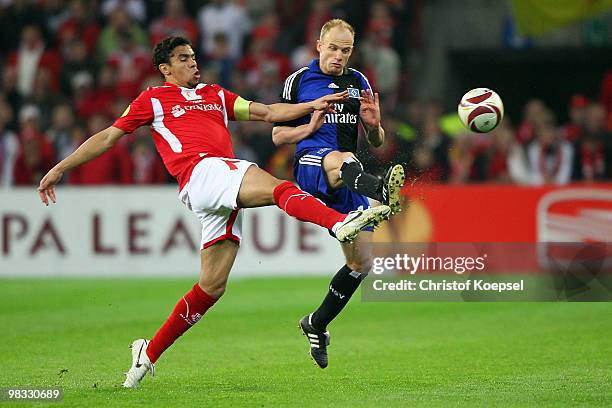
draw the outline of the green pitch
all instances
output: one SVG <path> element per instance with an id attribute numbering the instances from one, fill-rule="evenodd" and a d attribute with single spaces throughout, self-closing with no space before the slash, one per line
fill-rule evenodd
<path id="1" fill-rule="evenodd" d="M 0 280 L 0 387 L 28 386 L 64 388 L 64 402 L 48 406 L 64 407 L 141 406 L 181 407 L 192 406 L 351 406 L 612 406 L 612 304 L 508 303 L 362 303 L 358 296 L 331 327 L 330 367 L 322 371 L 308 358 L 306 341 L 297 329 L 298 319 L 318 305 L 327 286 L 327 279 L 297 279 L 231 280 L 225 298 L 159 359 L 155 379 L 147 377 L 138 390 L 123 390 L 120 385 L 131 362 L 128 344 L 137 337 L 150 337 L 166 317 L 176 300 L 193 285 L 186 280 Z"/>

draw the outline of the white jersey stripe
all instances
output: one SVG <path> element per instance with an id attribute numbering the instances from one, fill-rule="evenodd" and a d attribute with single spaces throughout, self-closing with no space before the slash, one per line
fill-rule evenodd
<path id="1" fill-rule="evenodd" d="M 306 163 L 311 164 L 316 164 L 318 166 L 322 165 L 321 164 L 321 162 L 316 161 L 312 160 L 308 160 L 300 159 L 299 163 L 302 164 Z"/>
<path id="2" fill-rule="evenodd" d="M 350 68 L 348 69 L 360 75 L 363 79 L 367 85 L 367 86 L 371 91 L 373 94 L 373 90 L 367 78 L 364 74 L 357 70 L 352 68 Z"/>
<path id="3" fill-rule="evenodd" d="M 291 86 L 289 84 L 292 82 L 293 78 L 300 72 L 299 70 L 289 76 L 286 80 L 284 86 L 283 94 L 283 98 L 290 100 L 290 90 Z"/>
<path id="4" fill-rule="evenodd" d="M 297 71 L 292 74 L 286 79 L 283 92 L 283 98 L 287 100 L 291 100 L 291 90 L 293 82 L 296 76 L 300 73 L 309 68 L 307 67 L 303 67 Z"/>
<path id="5" fill-rule="evenodd" d="M 182 145 L 178 138 L 165 126 L 164 121 L 164 115 L 162 106 L 158 98 L 150 98 L 152 106 L 154 113 L 154 120 L 151 126 L 154 130 L 158 133 L 167 141 L 171 148 L 173 152 L 178 153 L 182 152 Z"/>
<path id="6" fill-rule="evenodd" d="M 224 95 L 223 90 L 222 90 L 218 92 L 218 94 L 222 102 L 223 107 L 224 121 L 224 122 L 227 128 L 228 124 L 228 117 L 225 99 Z"/>
<path id="7" fill-rule="evenodd" d="M 301 161 L 309 161 L 319 163 L 321 162 L 321 160 L 317 158 L 308 157 L 304 156 L 299 159 Z"/>

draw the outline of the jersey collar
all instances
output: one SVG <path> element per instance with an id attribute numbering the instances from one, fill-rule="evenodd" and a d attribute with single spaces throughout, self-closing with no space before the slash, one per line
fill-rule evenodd
<path id="1" fill-rule="evenodd" d="M 207 85 L 203 83 L 199 83 L 195 88 L 191 88 L 181 87 L 175 84 L 169 82 L 165 82 L 164 85 L 165 86 L 173 87 L 178 88 L 182 90 L 197 90 L 202 88 Z"/>
<path id="2" fill-rule="evenodd" d="M 325 74 L 320 68 L 319 61 L 319 59 L 315 59 L 313 60 L 312 60 L 308 67 L 311 72 L 321 73 L 322 75 L 326 75 L 332 77 L 337 77 L 334 75 Z M 346 75 L 348 72 L 346 67 L 345 67 L 342 74 L 339 76 Z"/>

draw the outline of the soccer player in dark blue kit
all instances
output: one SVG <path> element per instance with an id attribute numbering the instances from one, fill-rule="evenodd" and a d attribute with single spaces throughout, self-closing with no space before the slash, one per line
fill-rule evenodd
<path id="1" fill-rule="evenodd" d="M 274 144 L 296 144 L 294 171 L 296 181 L 303 190 L 322 200 L 328 207 L 345 212 L 369 207 L 368 197 L 390 206 L 392 213 L 400 212 L 400 191 L 405 179 L 403 167 L 398 164 L 390 167 L 382 179 L 366 172 L 355 155 L 359 124 L 363 126 L 369 143 L 375 147 L 383 145 L 385 133 L 380 123 L 379 95 L 373 92 L 368 80 L 361 72 L 347 67 L 348 60 L 353 50 L 354 30 L 351 25 L 340 19 L 329 20 L 322 28 L 317 47 L 320 57 L 286 78 L 281 96 L 284 103 L 298 103 L 313 100 L 321 96 L 348 90 L 349 97 L 346 101 L 334 104 L 334 112 L 319 112 L 290 122 L 276 123 L 273 132 Z M 368 232 L 362 231 L 353 242 L 341 244 L 347 262 L 333 277 L 327 294 L 317 310 L 303 318 L 299 324 L 309 343 L 310 355 L 322 369 L 328 366 L 327 348 L 330 338 L 327 326 L 342 310 L 371 268 L 371 256 L 369 248 L 372 232 Z"/>

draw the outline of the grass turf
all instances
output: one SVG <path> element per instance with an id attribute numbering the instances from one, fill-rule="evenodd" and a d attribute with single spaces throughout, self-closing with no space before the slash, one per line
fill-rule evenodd
<path id="1" fill-rule="evenodd" d="M 183 293 L 193 284 L 185 280 L 0 280 L 0 387 L 29 386 L 45 387 L 62 386 L 65 395 L 62 403 L 48 406 L 327 406 L 564 406 L 612 406 L 612 303 L 362 303 L 357 296 L 331 328 L 330 365 L 326 370 L 317 369 L 307 355 L 306 341 L 296 328 L 298 319 L 318 305 L 328 281 L 314 277 L 289 279 L 248 279 L 231 281 L 225 298 L 163 355 L 157 365 L 156 378 L 146 378 L 139 389 L 123 390 L 120 385 L 130 364 L 129 342 L 140 336 L 151 336 Z"/>

